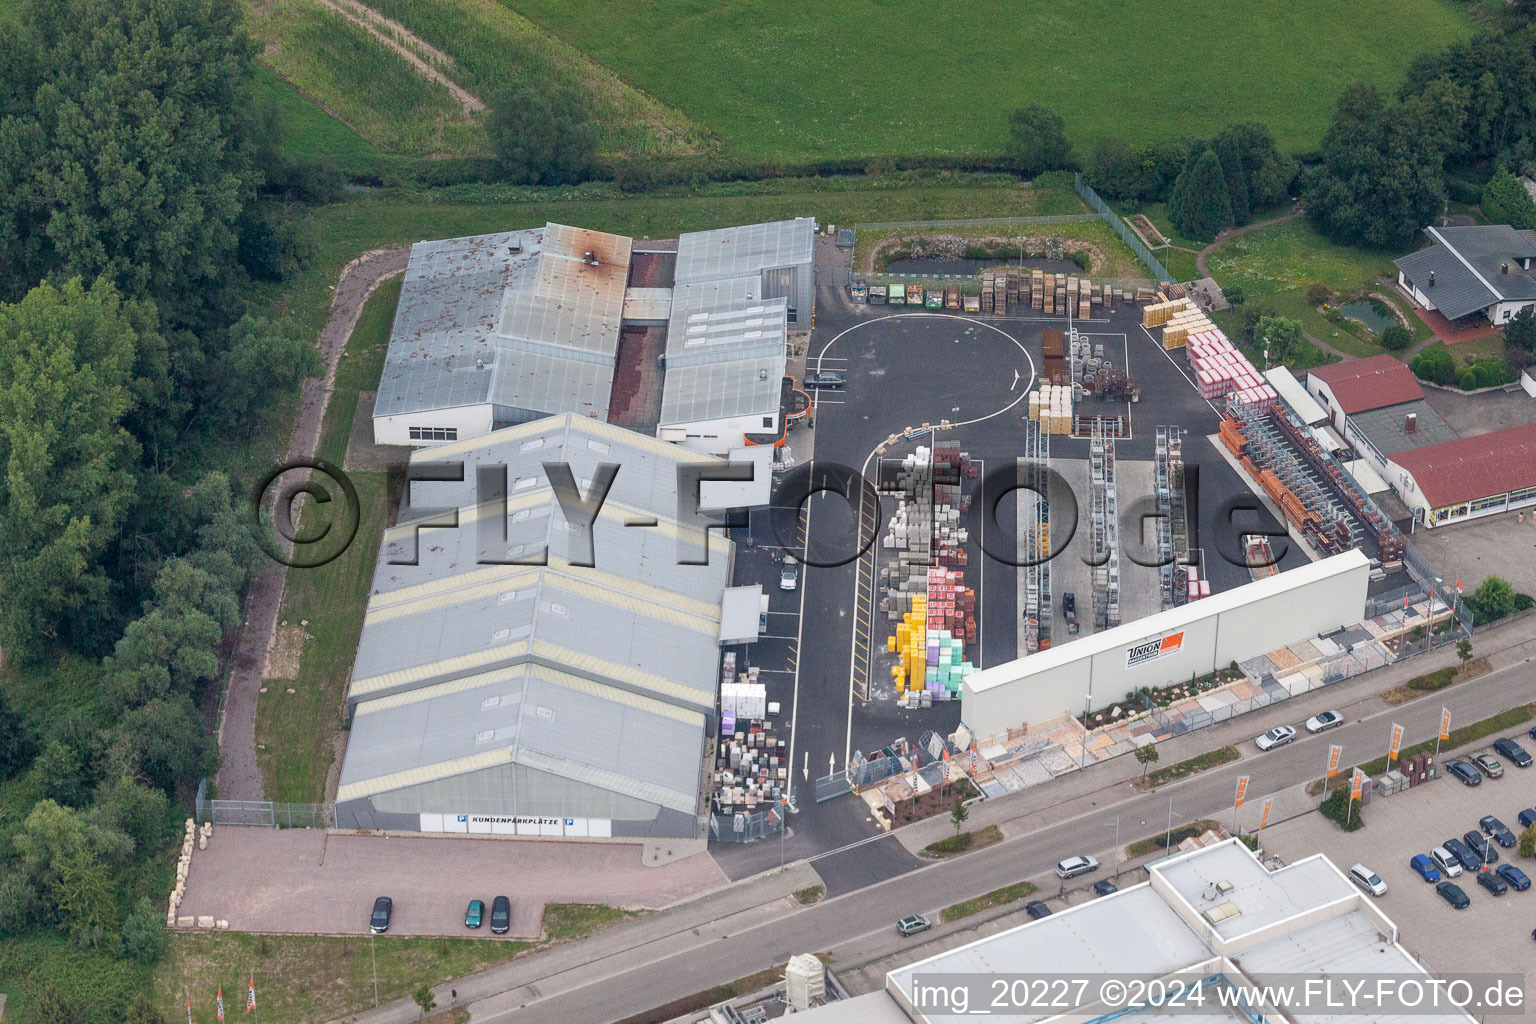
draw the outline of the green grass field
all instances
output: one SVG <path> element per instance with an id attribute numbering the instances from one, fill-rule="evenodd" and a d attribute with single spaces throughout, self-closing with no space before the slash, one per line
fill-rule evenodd
<path id="1" fill-rule="evenodd" d="M 1144 0 L 1057 0 L 1053 4 L 983 0 L 957 7 L 924 0 L 853 0 L 835 4 L 798 0 L 772 4 L 726 4 L 705 0 L 613 4 L 599 0 L 502 0 L 632 83 L 720 134 L 730 154 L 771 159 L 998 152 L 1005 141 L 1007 112 L 1030 102 L 1059 111 L 1081 157 L 1098 138 L 1121 135 L 1136 141 L 1207 134 L 1232 121 L 1264 121 L 1284 150 L 1301 151 L 1317 146 L 1341 88 L 1355 79 L 1395 88 L 1413 55 L 1470 33 L 1474 21 L 1450 0 L 1362 0 L 1343 9 L 1331 0 L 1264 0 L 1245 4 L 1209 2 L 1177 9 Z"/>
<path id="2" fill-rule="evenodd" d="M 464 156 L 484 150 L 484 134 L 478 120 L 470 121 L 446 87 L 423 76 L 399 55 L 347 19 L 308 0 L 268 0 L 260 5 L 248 4 L 246 24 L 253 35 L 265 44 L 262 60 L 292 84 L 336 114 L 362 136 L 388 152 L 427 156 Z"/>
<path id="3" fill-rule="evenodd" d="M 1306 295 L 1308 286 L 1319 282 L 1346 299 L 1371 291 L 1387 297 L 1407 318 L 1418 340 L 1428 336 L 1429 331 L 1381 281 L 1396 276 L 1391 260 L 1398 254 L 1333 244 L 1316 232 L 1306 220 L 1296 219 L 1236 236 L 1212 252 L 1206 263 L 1215 280 L 1224 287 L 1242 286 L 1248 305 L 1260 304 L 1301 322 L 1305 332 L 1352 356 L 1368 356 L 1383 352 L 1372 333 L 1354 320 L 1340 326 L 1322 315 Z"/>
<path id="4" fill-rule="evenodd" d="M 295 162 L 330 162 L 344 172 L 358 174 L 375 172 L 392 158 L 340 120 L 330 115 L 292 84 L 265 65 L 257 64 L 253 80 L 252 97 L 255 103 L 271 110 L 281 130 L 280 148 L 284 156 Z"/>
<path id="5" fill-rule="evenodd" d="M 680 155 L 705 151 L 717 143 L 711 134 L 678 112 L 624 83 L 614 73 L 588 60 L 579 50 L 557 39 L 497 0 L 366 0 L 371 7 L 453 58 L 454 66 L 446 71 L 455 81 L 490 104 L 515 75 L 552 76 L 583 88 L 600 131 L 599 150 L 607 154 Z"/>

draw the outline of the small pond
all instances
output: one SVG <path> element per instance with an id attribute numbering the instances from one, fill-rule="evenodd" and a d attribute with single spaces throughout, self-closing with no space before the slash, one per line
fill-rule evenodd
<path id="1" fill-rule="evenodd" d="M 1382 333 L 1386 327 L 1398 322 L 1390 309 L 1381 301 L 1371 297 L 1350 302 L 1340 307 L 1341 312 L 1346 316 L 1360 321 L 1377 334 Z"/>
<path id="2" fill-rule="evenodd" d="M 986 259 L 928 257 L 891 260 L 885 268 L 885 273 L 937 277 L 958 275 L 973 276 L 992 268 L 1017 270 L 1021 265 L 1018 259 L 1009 260 L 997 258 Z M 1022 262 L 1022 267 L 1027 270 L 1040 269 L 1047 273 L 1075 275 L 1084 273 L 1073 260 L 1065 259 L 1026 258 Z"/>

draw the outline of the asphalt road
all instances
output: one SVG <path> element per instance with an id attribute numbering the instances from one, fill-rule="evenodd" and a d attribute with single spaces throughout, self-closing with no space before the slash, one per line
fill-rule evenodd
<path id="1" fill-rule="evenodd" d="M 1028 828 L 1006 841 L 955 860 L 940 862 L 767 921 L 757 920 L 741 930 L 700 928 L 679 949 L 674 941 L 649 959 L 640 953 L 626 970 L 597 977 L 590 969 L 573 970 L 475 1003 L 470 1020 L 506 1022 L 564 1020 L 610 1021 L 769 967 L 798 951 L 847 949 L 865 955 L 890 941 L 893 919 L 905 913 L 927 913 L 1020 879 L 1034 880 L 1049 892 L 1055 880 L 1050 871 L 1057 860 L 1074 853 L 1090 853 L 1112 863 L 1116 823 L 1165 822 L 1171 799 L 1177 823 L 1197 818 L 1230 816 L 1236 776 L 1251 775 L 1245 828 L 1261 797 L 1317 779 L 1329 744 L 1343 743 L 1346 764 L 1382 754 L 1393 722 L 1404 725 L 1408 744 L 1436 734 L 1442 703 L 1449 706 L 1457 723 L 1469 723 L 1532 699 L 1531 665 L 1519 664 L 1447 691 L 1443 700 L 1426 698 L 1393 709 L 1372 698 L 1361 701 L 1363 720 L 1348 708 L 1349 724 L 1320 736 L 1308 736 L 1269 754 L 1257 755 L 1249 737 L 1255 726 L 1238 720 L 1208 731 L 1212 747 L 1228 743 L 1238 745 L 1244 759 L 1144 795 L 1123 784 L 1101 792 L 1097 801 L 1069 803 L 1029 816 Z M 1324 708 L 1327 691 L 1319 691 L 1312 699 L 1295 701 L 1287 710 L 1292 717 L 1304 717 Z M 1121 840 L 1136 838 L 1127 830 Z"/>

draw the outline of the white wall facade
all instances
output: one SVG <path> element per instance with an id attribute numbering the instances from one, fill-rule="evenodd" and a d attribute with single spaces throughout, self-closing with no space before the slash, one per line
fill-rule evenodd
<path id="1" fill-rule="evenodd" d="M 723 457 L 728 456 L 731 450 L 746 447 L 746 434 L 777 434 L 779 430 L 779 417 L 777 410 L 771 415 L 754 415 L 707 420 L 684 424 L 670 424 L 658 429 L 658 438 L 698 452 Z"/>
<path id="2" fill-rule="evenodd" d="M 374 443 L 380 445 L 398 445 L 414 447 L 426 447 L 481 436 L 492 431 L 492 405 L 486 404 L 387 416 L 373 417 Z M 452 436 L 437 437 L 430 433 L 425 436 L 413 437 L 412 427 L 419 432 L 450 432 Z"/>
<path id="3" fill-rule="evenodd" d="M 979 672 L 963 681 L 961 721 L 975 734 L 984 737 L 1068 714 L 1103 708 L 1139 687 L 1162 687 L 1363 619 L 1370 569 L 1369 559 L 1357 549 L 1072 642 Z"/>
<path id="4" fill-rule="evenodd" d="M 1437 308 L 1429 298 L 1427 294 L 1414 283 L 1409 280 L 1400 269 L 1397 278 L 1399 286 L 1407 291 L 1418 304 L 1433 311 Z"/>
<path id="5" fill-rule="evenodd" d="M 1346 424 L 1346 417 L 1329 385 L 1316 377 L 1309 374 L 1306 378 L 1307 391 L 1322 407 L 1329 417 L 1329 421 L 1339 433 L 1347 439 Z"/>

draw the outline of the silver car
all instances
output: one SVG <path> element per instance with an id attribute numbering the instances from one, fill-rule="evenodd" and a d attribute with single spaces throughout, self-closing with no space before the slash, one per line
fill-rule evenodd
<path id="1" fill-rule="evenodd" d="M 1267 751 L 1292 742 L 1297 734 L 1295 728 L 1288 725 L 1283 725 L 1274 728 L 1254 740 L 1255 744 L 1260 751 Z"/>

